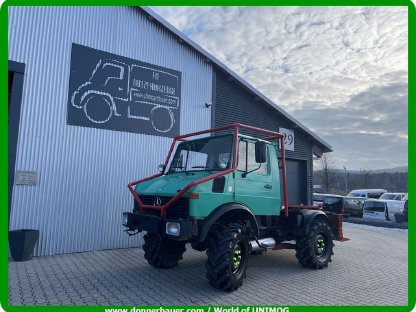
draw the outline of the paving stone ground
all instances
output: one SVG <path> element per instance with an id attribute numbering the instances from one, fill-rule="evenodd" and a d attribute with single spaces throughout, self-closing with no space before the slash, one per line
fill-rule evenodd
<path id="1" fill-rule="evenodd" d="M 352 239 L 344 243 L 336 242 L 333 259 L 328 268 L 321 270 L 312 270 L 304 268 L 298 263 L 293 250 L 270 251 L 250 258 L 246 281 L 240 289 L 231 293 L 221 292 L 211 287 L 205 278 L 205 253 L 195 251 L 188 247 L 183 259 L 176 268 L 167 270 L 156 269 L 147 264 L 141 248 L 120 249 L 40 257 L 36 257 L 29 261 L 21 262 L 8 261 L 8 293 L 9 305 L 151 305 L 407 305 L 408 291 L 408 230 L 390 229 L 344 223 L 344 235 Z"/>

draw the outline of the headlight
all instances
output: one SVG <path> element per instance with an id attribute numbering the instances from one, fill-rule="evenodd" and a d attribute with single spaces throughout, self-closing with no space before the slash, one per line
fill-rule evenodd
<path id="1" fill-rule="evenodd" d="M 166 234 L 174 236 L 179 236 L 180 234 L 180 224 L 175 222 L 167 222 L 166 225 Z"/>
<path id="2" fill-rule="evenodd" d="M 126 226 L 127 226 L 128 220 L 128 215 L 127 214 L 123 214 L 122 224 Z"/>

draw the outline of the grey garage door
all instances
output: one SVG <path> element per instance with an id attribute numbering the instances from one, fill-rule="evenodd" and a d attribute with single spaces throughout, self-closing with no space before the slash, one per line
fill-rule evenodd
<path id="1" fill-rule="evenodd" d="M 288 191 L 288 200 L 289 204 L 307 204 L 307 192 L 306 165 L 306 161 L 298 160 L 293 160 L 287 159 L 286 162 L 287 189 Z"/>

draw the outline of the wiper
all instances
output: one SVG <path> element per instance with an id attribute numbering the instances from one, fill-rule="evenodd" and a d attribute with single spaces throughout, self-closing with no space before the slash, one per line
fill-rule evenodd
<path id="1" fill-rule="evenodd" d="M 171 166 L 169 169 L 169 170 L 166 174 L 178 172 L 184 172 L 187 174 L 189 174 L 184 171 L 185 167 L 181 166 Z M 180 169 L 183 171 L 170 171 L 173 169 Z"/>
<path id="2" fill-rule="evenodd" d="M 171 166 L 170 169 L 185 169 L 185 167 L 181 166 Z"/>
<path id="3" fill-rule="evenodd" d="M 198 169 L 196 168 L 200 169 L 204 169 L 210 173 L 212 174 L 212 171 L 207 168 L 209 167 L 203 166 L 194 166 L 190 167 L 193 168 Z"/>
<path id="4" fill-rule="evenodd" d="M 175 169 L 180 169 L 184 171 L 179 171 L 185 173 L 187 175 L 195 175 L 193 174 L 195 173 L 189 172 L 185 170 L 186 168 L 182 166 L 171 166 L 170 169 Z M 173 173 L 175 172 L 170 172 L 170 170 L 169 171 L 168 173 Z"/>

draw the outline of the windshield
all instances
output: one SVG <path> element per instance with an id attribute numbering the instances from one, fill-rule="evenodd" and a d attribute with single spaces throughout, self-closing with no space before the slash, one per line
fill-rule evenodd
<path id="1" fill-rule="evenodd" d="M 231 156 L 233 137 L 232 135 L 225 135 L 227 136 L 211 137 L 184 142 L 180 143 L 177 148 L 169 169 L 168 173 L 196 171 L 221 171 L 230 168 L 231 164 Z"/>
<path id="2" fill-rule="evenodd" d="M 372 211 L 384 211 L 385 207 L 385 203 L 384 202 L 370 201 L 365 201 L 364 204 L 363 210 Z"/>
<path id="3" fill-rule="evenodd" d="M 383 194 L 380 198 L 381 199 L 389 200 L 393 200 L 396 196 L 395 194 L 388 194 L 387 193 Z"/>
<path id="4" fill-rule="evenodd" d="M 342 203 L 342 201 L 340 197 L 332 197 L 328 196 L 323 199 L 323 203 L 324 205 L 326 204 L 331 205 L 339 203 L 343 204 Z"/>
<path id="5" fill-rule="evenodd" d="M 353 192 L 350 193 L 346 196 L 351 197 L 365 197 L 365 194 Z"/>

